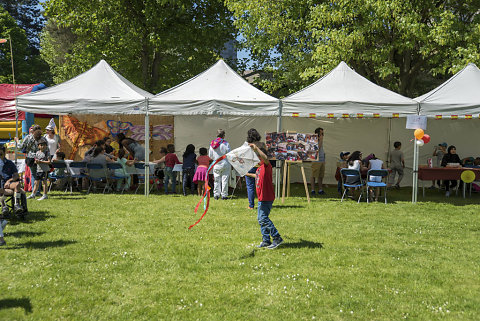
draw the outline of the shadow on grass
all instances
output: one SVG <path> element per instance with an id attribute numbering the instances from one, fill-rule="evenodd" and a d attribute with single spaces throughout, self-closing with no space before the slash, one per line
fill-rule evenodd
<path id="1" fill-rule="evenodd" d="M 73 195 L 64 196 L 60 195 L 56 195 L 53 197 L 48 197 L 57 200 L 80 200 L 88 198 L 86 194 L 82 194 L 76 195 L 73 194 Z"/>
<path id="2" fill-rule="evenodd" d="M 300 239 L 300 241 L 296 242 L 285 242 L 278 248 L 323 248 L 323 243 L 319 243 L 311 241 Z"/>
<path id="3" fill-rule="evenodd" d="M 48 214 L 50 213 L 46 211 L 36 211 L 34 212 L 30 212 L 26 215 L 25 219 L 15 221 L 18 223 L 23 223 L 30 224 L 39 221 L 44 221 L 50 218 L 53 218 L 57 216 L 52 215 Z"/>
<path id="4" fill-rule="evenodd" d="M 277 208 L 281 209 L 284 208 L 304 208 L 307 206 L 303 205 L 274 205 L 274 209 Z"/>
<path id="5" fill-rule="evenodd" d="M 24 237 L 33 237 L 42 235 L 46 232 L 40 232 L 22 231 L 17 231 L 15 232 L 10 232 L 12 233 L 5 232 L 6 236 L 11 237 L 21 238 Z"/>
<path id="6" fill-rule="evenodd" d="M 56 240 L 58 241 L 54 241 L 32 242 L 27 242 L 20 244 L 14 245 L 16 246 L 5 248 L 8 249 L 20 249 L 24 248 L 29 249 L 45 249 L 50 248 L 61 247 L 77 243 L 76 241 L 64 240 Z"/>
<path id="7" fill-rule="evenodd" d="M 29 298 L 13 299 L 14 298 L 11 299 L 1 299 L 0 302 L 0 310 L 4 309 L 15 308 L 23 308 L 26 314 L 32 313 L 32 306 Z"/>

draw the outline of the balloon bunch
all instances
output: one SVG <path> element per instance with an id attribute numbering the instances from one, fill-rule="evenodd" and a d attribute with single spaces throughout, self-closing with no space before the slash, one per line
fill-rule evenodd
<path id="1" fill-rule="evenodd" d="M 426 143 L 429 143 L 431 139 L 431 137 L 427 134 L 425 134 L 423 129 L 416 129 L 414 133 L 414 135 L 416 139 L 416 144 L 421 147 L 422 146 Z"/>

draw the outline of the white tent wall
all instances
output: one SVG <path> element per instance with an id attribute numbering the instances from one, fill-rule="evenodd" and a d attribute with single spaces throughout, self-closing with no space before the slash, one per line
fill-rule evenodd
<path id="1" fill-rule="evenodd" d="M 181 156 L 188 144 L 192 144 L 196 146 L 197 155 L 200 147 L 204 147 L 208 149 L 211 140 L 215 138 L 219 128 L 226 130 L 226 139 L 229 143 L 232 149 L 239 147 L 246 141 L 247 135 L 247 131 L 251 128 L 255 128 L 262 136 L 262 141 L 264 141 L 264 133 L 276 131 L 277 121 L 277 117 L 273 116 L 263 117 L 241 116 L 200 116 L 174 116 L 175 148 L 178 155 Z"/>

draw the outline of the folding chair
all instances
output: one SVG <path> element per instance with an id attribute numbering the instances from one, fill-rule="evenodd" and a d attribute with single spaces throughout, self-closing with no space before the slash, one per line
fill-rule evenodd
<path id="1" fill-rule="evenodd" d="M 50 181 L 50 185 L 48 191 L 49 193 L 51 189 L 53 185 L 53 184 L 59 180 L 68 178 L 67 177 L 67 167 L 66 163 L 62 162 L 52 162 L 51 165 L 54 169 L 54 171 L 50 173 L 49 173 L 48 177 Z M 68 183 L 64 186 L 66 186 L 65 192 L 67 191 L 68 187 Z M 57 172 L 59 173 L 57 175 L 56 171 Z"/>
<path id="2" fill-rule="evenodd" d="M 145 163 L 134 163 L 134 166 L 137 172 L 138 177 L 139 181 L 137 188 L 135 191 L 135 195 L 137 193 L 141 185 L 145 185 Z M 149 175 L 149 179 L 153 179 L 155 182 L 155 177 L 152 172 Z M 151 193 L 154 187 L 154 184 L 151 184 L 149 192 Z"/>
<path id="3" fill-rule="evenodd" d="M 107 190 L 109 186 L 107 180 L 106 168 L 104 165 L 96 163 L 87 163 L 88 176 L 89 182 L 89 187 L 87 193 L 88 194 L 92 188 L 97 188 L 93 185 L 100 182 L 105 182 L 105 186 L 103 190 L 103 194 Z"/>
<path id="4" fill-rule="evenodd" d="M 342 184 L 343 192 L 342 196 L 341 201 L 342 202 L 349 188 L 356 189 L 354 188 L 359 188 L 360 190 L 360 195 L 358 201 L 359 203 L 360 201 L 364 190 L 365 184 L 362 178 L 359 170 L 349 169 L 343 168 L 342 170 L 341 168 Z M 347 184 L 346 182 L 346 178 L 349 177 L 358 177 L 359 183 L 357 184 Z"/>
<path id="5" fill-rule="evenodd" d="M 25 219 L 25 218 L 28 213 L 27 201 L 26 194 L 22 192 L 20 199 L 20 206 L 22 207 L 22 211 L 15 211 L 14 203 L 15 204 L 14 198 L 14 194 L 13 191 L 11 195 L 6 195 L 5 204 L 8 207 L 9 211 L 7 215 L 8 217 L 12 217 L 14 215 L 21 219 Z"/>
<path id="6" fill-rule="evenodd" d="M 387 183 L 389 171 L 385 169 L 375 170 L 373 170 L 372 169 L 368 171 L 367 176 L 367 181 L 366 185 L 367 191 L 367 203 L 369 202 L 368 191 L 369 187 L 374 188 L 384 188 L 384 201 L 386 205 L 387 203 Z M 381 177 L 381 181 L 380 182 L 370 181 L 371 176 Z"/>
<path id="7" fill-rule="evenodd" d="M 118 181 L 123 180 L 123 181 L 128 177 L 126 176 L 119 176 L 115 175 L 115 170 L 122 169 L 123 169 L 122 165 L 118 163 L 107 163 L 107 168 L 109 171 L 107 179 L 109 186 L 109 187 L 112 191 L 116 191 L 116 186 L 115 186 Z M 124 186 L 121 191 L 122 195 L 125 190 Z"/>
<path id="8" fill-rule="evenodd" d="M 74 180 L 78 181 L 77 182 L 77 186 L 82 186 L 81 183 L 82 179 L 87 178 L 87 175 L 85 174 L 87 162 L 71 162 L 68 166 L 68 167 L 70 171 L 69 175 L 69 179 L 67 181 L 70 186 L 70 193 L 72 193 L 73 181 Z M 80 179 L 80 183 L 78 182 Z M 81 189 L 80 187 L 79 190 Z"/>

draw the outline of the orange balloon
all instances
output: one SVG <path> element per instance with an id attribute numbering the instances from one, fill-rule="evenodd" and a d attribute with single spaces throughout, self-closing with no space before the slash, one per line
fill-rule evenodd
<path id="1" fill-rule="evenodd" d="M 423 129 L 416 129 L 414 133 L 415 138 L 419 140 L 421 140 L 423 138 L 424 134 L 424 133 Z"/>

